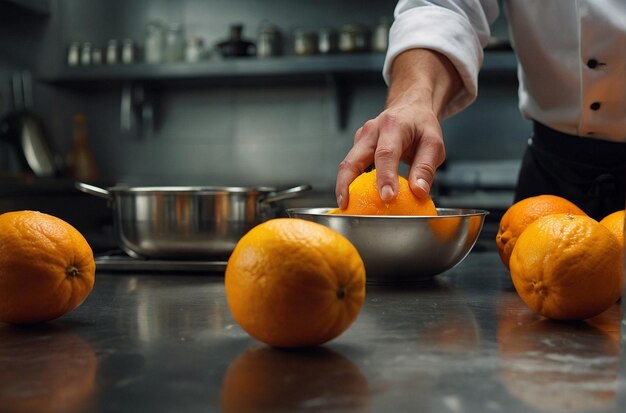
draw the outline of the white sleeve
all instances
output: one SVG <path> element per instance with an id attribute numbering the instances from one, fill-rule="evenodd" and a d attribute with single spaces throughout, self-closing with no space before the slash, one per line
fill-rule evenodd
<path id="1" fill-rule="evenodd" d="M 490 25 L 497 18 L 499 11 L 498 0 L 399 0 L 394 12 L 394 21 L 390 31 L 389 46 L 383 68 L 383 78 L 389 85 L 391 65 L 394 59 L 403 52 L 410 49 L 423 48 L 434 50 L 443 54 L 453 63 L 463 82 L 463 89 L 451 99 L 441 115 L 445 118 L 451 116 L 471 104 L 476 97 L 478 73 L 483 60 L 483 48 L 490 38 Z"/>

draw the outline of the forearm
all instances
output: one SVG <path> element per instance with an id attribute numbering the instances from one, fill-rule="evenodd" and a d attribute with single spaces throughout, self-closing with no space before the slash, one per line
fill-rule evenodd
<path id="1" fill-rule="evenodd" d="M 408 104 L 417 108 L 432 108 L 433 112 L 440 118 L 443 110 L 450 100 L 460 91 L 463 86 L 461 78 L 452 63 L 443 55 L 435 51 L 427 49 L 410 49 L 397 56 L 392 65 L 390 82 L 386 106 L 389 107 L 398 104 Z"/>

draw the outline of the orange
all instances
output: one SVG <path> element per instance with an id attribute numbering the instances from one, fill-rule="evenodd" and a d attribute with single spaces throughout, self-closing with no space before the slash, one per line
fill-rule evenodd
<path id="1" fill-rule="evenodd" d="M 483 223 L 483 217 L 479 216 L 470 216 L 468 224 L 468 234 L 466 238 L 466 246 L 470 247 L 470 244 L 476 242 L 480 233 L 482 229 Z"/>
<path id="2" fill-rule="evenodd" d="M 581 209 L 567 199 L 553 195 L 540 195 L 528 198 L 515 202 L 505 213 L 500 220 L 499 229 L 496 236 L 496 243 L 499 255 L 504 265 L 509 269 L 509 262 L 512 251 L 518 238 L 527 226 L 540 217 L 552 214 L 561 213 L 569 213 L 575 215 L 587 215 Z"/>
<path id="3" fill-rule="evenodd" d="M 318 345 L 337 337 L 356 319 L 365 298 L 365 270 L 363 262 L 355 247 L 339 233 L 320 224 L 295 218 L 280 218 L 267 221 L 255 227 L 242 237 L 235 247 L 228 262 L 225 275 L 226 296 L 233 318 L 249 334 L 259 340 L 276 347 L 301 347 Z"/>
<path id="4" fill-rule="evenodd" d="M 324 346 L 305 349 L 298 349 L 287 351 L 266 346 L 248 348 L 232 362 L 225 373 L 220 392 L 220 413 L 291 412 L 300 411 L 304 405 L 309 411 L 370 412 L 371 394 L 367 380 L 356 364 L 341 354 Z M 310 404 L 313 400 L 317 401 L 314 406 Z"/>
<path id="5" fill-rule="evenodd" d="M 439 218 L 430 219 L 428 223 L 437 240 L 443 243 L 456 242 L 460 239 L 464 239 L 465 247 L 471 247 L 476 240 L 482 228 L 483 218 L 478 215 L 463 217 L 446 216 L 445 214 L 439 214 Z"/>
<path id="6" fill-rule="evenodd" d="M 373 170 L 360 175 L 349 185 L 349 199 L 348 206 L 344 209 L 334 209 L 328 213 L 335 214 L 366 215 L 399 215 L 422 216 L 430 216 L 437 215 L 437 211 L 434 203 L 430 197 L 422 199 L 414 195 L 410 188 L 407 179 L 399 175 L 399 184 L 397 197 L 388 203 L 384 202 L 380 197 L 376 184 L 376 172 Z"/>
<path id="7" fill-rule="evenodd" d="M 92 251 L 88 243 L 78 230 L 66 222 L 53 216 L 33 211 L 17 211 L 0 214 L 0 321 L 16 324 L 42 322 L 57 318 L 79 306 L 86 298 L 93 288 L 95 276 L 95 265 Z"/>
<path id="8" fill-rule="evenodd" d="M 619 210 L 608 215 L 599 222 L 606 227 L 617 237 L 623 249 L 624 243 L 624 210 Z"/>
<path id="9" fill-rule="evenodd" d="M 521 298 L 533 311 L 547 318 L 562 320 L 582 320 L 598 315 L 606 310 L 617 301 L 620 295 L 622 273 L 621 248 L 618 241 L 607 228 L 588 216 L 565 214 L 554 214 L 540 218 L 528 226 L 517 240 L 510 259 L 510 273 L 515 288 Z"/>

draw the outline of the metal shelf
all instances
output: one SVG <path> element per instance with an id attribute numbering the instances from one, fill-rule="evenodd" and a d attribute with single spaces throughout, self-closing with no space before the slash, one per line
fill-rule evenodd
<path id="1" fill-rule="evenodd" d="M 261 78 L 294 78 L 299 79 L 324 78 L 329 75 L 381 75 L 385 53 L 365 53 L 363 54 L 347 54 L 300 56 L 286 56 L 263 58 L 216 59 L 193 63 L 179 63 L 149 64 L 143 63 L 81 67 L 65 67 L 55 74 L 41 76 L 41 80 L 46 83 L 69 86 L 83 82 L 140 81 L 161 82 L 187 80 L 204 80 L 227 81 Z M 513 52 L 493 51 L 485 54 L 483 70 L 515 70 L 516 60 Z"/>
<path id="2" fill-rule="evenodd" d="M 89 67 L 67 67 L 52 76 L 43 76 L 42 81 L 53 84 L 66 85 L 77 83 L 99 81 L 158 81 L 165 82 L 171 80 L 206 79 L 225 80 L 266 77 L 303 77 L 321 75 L 348 73 L 381 73 L 385 54 L 369 54 L 339 55 L 286 56 L 267 58 L 216 59 L 193 63 L 177 63 L 151 64 L 141 63 L 109 66 L 105 65 Z"/>
<path id="3" fill-rule="evenodd" d="M 240 85 L 288 82 L 297 83 L 319 83 L 329 88 L 337 103 L 337 122 L 340 129 L 345 127 L 353 84 L 363 79 L 374 79 L 383 84 L 381 73 L 384 60 L 384 53 L 366 53 L 362 54 L 295 56 L 285 56 L 269 58 L 214 59 L 195 63 L 182 63 L 148 64 L 144 63 L 94 66 L 90 67 L 65 67 L 55 74 L 39 76 L 42 82 L 58 87 L 90 90 L 101 85 L 108 88 L 112 84 L 119 84 L 121 88 L 122 130 L 129 131 L 135 113 L 143 113 L 146 106 L 149 112 L 152 98 L 145 99 L 152 94 L 151 89 L 169 87 L 174 88 L 182 83 L 221 85 Z M 141 96 L 142 102 L 137 102 L 137 96 Z"/>
<path id="4" fill-rule="evenodd" d="M 309 83 L 319 83 L 329 88 L 336 101 L 337 124 L 340 130 L 346 127 L 352 92 L 356 84 L 366 81 L 373 85 L 376 81 L 383 87 L 382 70 L 385 53 L 364 53 L 358 54 L 314 55 L 310 56 L 284 56 L 269 58 L 216 59 L 193 63 L 148 64 L 144 63 L 94 66 L 88 67 L 64 67 L 54 74 L 38 76 L 42 82 L 58 87 L 79 89 L 83 91 L 91 91 L 98 87 L 110 88 L 112 83 L 119 85 L 121 92 L 121 130 L 129 133 L 132 124 L 137 124 L 136 118 L 145 118 L 145 113 L 153 113 L 154 89 L 172 88 L 185 83 L 196 85 L 252 85 L 287 82 L 300 84 Z M 509 51 L 493 51 L 486 52 L 482 73 L 504 73 L 508 76 L 515 73 L 516 61 L 515 55 Z"/>

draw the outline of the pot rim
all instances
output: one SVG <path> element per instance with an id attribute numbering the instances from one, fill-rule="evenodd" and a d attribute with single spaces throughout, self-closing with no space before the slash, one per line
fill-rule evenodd
<path id="1" fill-rule="evenodd" d="M 203 194 L 209 195 L 220 194 L 264 194 L 277 191 L 272 187 L 248 187 L 226 186 L 140 186 L 134 187 L 117 186 L 106 189 L 110 192 L 117 194 L 151 194 L 160 193 L 175 194 L 182 193 L 189 194 L 189 193 L 202 195 Z"/>
<path id="2" fill-rule="evenodd" d="M 279 201 L 293 197 L 304 191 L 312 189 L 311 185 L 305 184 L 279 191 L 272 187 L 257 186 L 253 187 L 225 186 L 135 186 L 137 187 L 119 185 L 107 189 L 81 182 L 76 182 L 75 186 L 80 191 L 109 200 L 113 200 L 115 196 L 134 195 L 153 195 L 157 194 L 178 195 L 191 195 L 195 196 L 200 195 L 212 196 L 217 195 L 247 195 L 258 196 L 260 202 L 265 204 Z"/>

